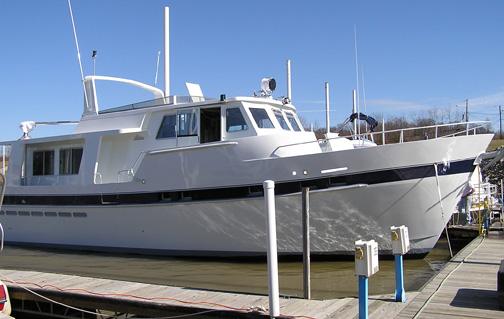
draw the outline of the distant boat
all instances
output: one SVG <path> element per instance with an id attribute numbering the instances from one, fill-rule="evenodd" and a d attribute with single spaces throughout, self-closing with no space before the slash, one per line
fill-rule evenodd
<path id="1" fill-rule="evenodd" d="M 276 181 L 278 252 L 284 255 L 300 254 L 302 245 L 301 235 L 300 192 L 305 185 L 311 188 L 311 242 L 313 254 L 352 255 L 356 239 L 373 239 L 378 241 L 381 253 L 391 254 L 390 225 L 408 225 L 413 255 L 422 256 L 431 250 L 449 219 L 474 168 L 473 162 L 490 142 L 493 134 L 471 134 L 477 131 L 470 123 L 456 135 L 417 141 L 382 145 L 366 142 L 366 147 L 340 136 L 318 141 L 313 132 L 304 131 L 295 108 L 288 99 L 272 98 L 273 82 L 266 78 L 259 96 L 211 99 L 203 98 L 197 86 L 190 87 L 190 97 L 170 96 L 157 88 L 131 80 L 89 75 L 85 80 L 86 95 L 84 111 L 73 134 L 29 139 L 29 133 L 38 122 L 23 122 L 24 139 L 2 143 L 10 148 L 6 189 L 0 219 L 6 230 L 6 241 L 13 244 L 152 254 L 202 256 L 265 256 L 267 242 L 262 182 L 269 179 Z M 100 80 L 117 81 L 141 87 L 153 93 L 155 100 L 100 111 L 94 83 Z M 445 212 L 441 212 L 437 179 Z"/>

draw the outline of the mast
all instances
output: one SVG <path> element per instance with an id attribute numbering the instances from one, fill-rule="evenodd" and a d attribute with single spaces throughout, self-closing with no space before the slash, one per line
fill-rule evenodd
<path id="1" fill-rule="evenodd" d="M 165 86 L 164 91 L 165 97 L 166 97 L 170 95 L 170 56 L 169 33 L 169 7 L 165 7 L 164 12 L 164 77 L 165 75 L 164 84 Z"/>
<path id="2" fill-rule="evenodd" d="M 326 133 L 329 134 L 330 132 L 330 113 L 329 94 L 329 83 L 327 82 L 325 82 L 325 96 L 326 114 Z"/>
<path id="3" fill-rule="evenodd" d="M 291 61 L 289 58 L 287 61 L 287 98 L 288 98 L 291 103 L 292 101 L 292 96 L 291 79 Z"/>
<path id="4" fill-rule="evenodd" d="M 355 89 L 352 91 L 353 105 L 352 112 L 353 114 L 357 113 L 357 93 Z M 354 133 L 354 137 L 357 136 L 357 123 L 358 119 L 357 119 L 353 121 Z"/>

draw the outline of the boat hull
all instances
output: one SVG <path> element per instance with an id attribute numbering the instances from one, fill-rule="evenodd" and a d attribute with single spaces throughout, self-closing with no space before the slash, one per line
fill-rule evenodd
<path id="1" fill-rule="evenodd" d="M 261 184 L 266 179 L 275 179 L 278 245 L 278 253 L 284 255 L 298 255 L 302 252 L 301 186 L 311 186 L 310 201 L 310 232 L 312 253 L 322 255 L 353 255 L 355 240 L 377 240 L 381 254 L 391 254 L 390 225 L 408 225 L 413 255 L 424 255 L 432 249 L 453 212 L 471 173 L 474 169 L 473 160 L 485 149 L 492 135 L 474 135 L 388 145 L 352 150 L 238 161 L 236 165 L 226 165 L 225 159 L 231 160 L 233 154 L 220 149 L 213 153 L 209 150 L 199 154 L 199 149 L 175 155 L 171 152 L 146 157 L 133 182 L 85 187 L 69 186 L 65 188 L 38 186 L 8 187 L 0 215 L 7 242 L 16 244 L 151 254 L 201 256 L 265 256 L 267 244 L 266 216 Z M 211 175 L 214 180 L 214 188 L 209 188 Z"/>
<path id="2" fill-rule="evenodd" d="M 135 205 L 63 206 L 3 206 L 2 222 L 6 227 L 6 242 L 18 244 L 93 250 L 152 254 L 198 256 L 258 256 L 265 255 L 267 244 L 266 218 L 263 197 Z M 317 190 L 310 192 L 310 225 L 311 249 L 313 254 L 346 255 L 353 253 L 354 243 L 357 239 L 377 240 L 381 254 L 391 254 L 390 225 L 408 225 L 412 246 L 411 254 L 422 255 L 431 250 L 454 209 L 470 173 L 461 173 L 452 175 L 439 176 L 444 212 L 440 209 L 436 176 L 371 185 L 361 184 Z M 278 252 L 284 255 L 296 255 L 302 253 L 301 193 L 293 193 L 276 197 Z"/>

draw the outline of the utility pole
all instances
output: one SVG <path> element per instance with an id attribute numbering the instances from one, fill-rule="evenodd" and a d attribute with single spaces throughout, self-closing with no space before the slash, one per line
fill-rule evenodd
<path id="1" fill-rule="evenodd" d="M 466 122 L 469 122 L 468 113 L 468 99 L 465 100 L 465 108 L 466 106 L 465 115 Z"/>

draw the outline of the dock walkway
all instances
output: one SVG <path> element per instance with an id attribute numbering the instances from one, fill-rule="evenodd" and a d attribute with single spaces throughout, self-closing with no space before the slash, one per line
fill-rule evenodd
<path id="1" fill-rule="evenodd" d="M 489 237 L 484 239 L 480 237 L 475 239 L 456 255 L 451 261 L 447 263 L 443 270 L 434 277 L 423 287 L 418 295 L 412 300 L 408 306 L 401 311 L 397 317 L 401 319 L 418 318 L 504 318 L 504 311 L 499 310 L 497 287 L 497 274 L 501 261 L 504 257 L 504 236 L 491 233 Z"/>
<path id="2" fill-rule="evenodd" d="M 204 313 L 206 318 L 210 317 L 223 318 L 269 318 L 268 311 L 268 296 L 242 294 L 212 291 L 103 279 L 29 271 L 0 270 L 0 277 L 8 286 L 11 298 L 18 300 L 18 310 L 20 305 L 19 301 L 26 303 L 37 301 L 44 301 L 24 289 L 26 287 L 46 297 L 77 307 L 91 310 L 98 309 L 115 312 L 137 314 L 145 316 L 165 316 Z M 280 310 L 283 318 L 354 318 L 358 316 L 358 300 L 354 298 L 348 298 L 329 300 L 307 300 L 295 298 L 280 298 Z M 372 296 L 369 301 L 369 308 L 370 318 L 394 318 L 407 304 L 393 302 L 393 295 Z M 418 293 L 410 293 L 408 297 L 414 297 Z M 25 309 L 21 312 L 30 313 L 30 309 Z M 47 308 L 36 306 L 42 310 Z"/>
<path id="3" fill-rule="evenodd" d="M 28 288 L 41 295 L 72 306 L 86 309 L 93 312 L 97 309 L 112 312 L 136 314 L 157 317 L 191 314 L 204 314 L 206 318 L 268 318 L 268 296 L 243 294 L 177 287 L 40 272 L 10 270 L 2 269 L 0 273 L 0 278 L 8 286 L 14 308 L 26 313 L 36 310 L 53 309 L 34 304 L 43 300 L 25 289 Z M 408 303 L 393 302 L 393 295 L 373 296 L 369 298 L 369 318 L 376 318 L 504 318 L 504 311 L 499 310 L 497 290 L 497 272 L 501 261 L 504 257 L 504 236 L 500 235 L 484 239 L 476 238 L 453 258 L 449 263 L 418 292 L 407 292 Z M 296 298 L 280 298 L 281 318 L 358 318 L 358 299 L 348 298 L 329 300 L 307 300 Z M 31 303 L 33 308 L 24 306 Z M 77 318 L 67 316 L 59 318 Z"/>

